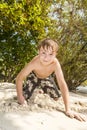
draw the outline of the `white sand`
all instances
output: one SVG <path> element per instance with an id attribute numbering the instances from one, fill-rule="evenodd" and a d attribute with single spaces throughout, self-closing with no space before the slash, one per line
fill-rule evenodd
<path id="1" fill-rule="evenodd" d="M 87 130 L 87 122 L 81 122 L 75 119 L 71 119 L 64 115 L 63 113 L 55 111 L 45 111 L 45 110 L 42 112 L 30 112 L 16 113 L 12 112 L 6 113 L 0 113 L 0 130 Z"/>
<path id="2" fill-rule="evenodd" d="M 64 111 L 64 107 L 63 102 L 61 97 L 57 102 L 56 100 L 56 102 L 52 100 L 46 95 L 42 95 L 37 93 L 38 91 L 32 96 L 31 101 L 32 101 L 27 107 L 23 107 L 17 104 L 17 100 L 13 100 L 15 99 L 12 97 L 16 96 L 15 88 L 14 84 L 12 87 L 12 84 L 4 83 L 6 84 L 0 84 L 0 130 L 87 130 L 87 122 L 81 122 L 75 119 L 72 119 L 66 116 L 63 112 L 57 110 L 59 109 L 63 111 Z M 70 101 L 72 110 L 74 110 L 81 113 L 81 114 L 87 118 L 87 95 L 81 95 L 73 93 L 70 93 Z"/>

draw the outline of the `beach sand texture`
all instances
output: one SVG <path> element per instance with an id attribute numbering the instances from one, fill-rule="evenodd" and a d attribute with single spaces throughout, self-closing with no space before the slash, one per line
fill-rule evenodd
<path id="1" fill-rule="evenodd" d="M 52 99 L 46 94 L 40 93 L 40 90 L 36 89 L 31 98 L 29 102 L 28 101 L 28 106 L 22 106 L 18 104 L 17 99 L 15 85 L 10 83 L 0 83 L 0 130 L 40 130 L 80 130 L 87 130 L 87 121 L 85 122 L 81 122 L 75 119 L 72 119 L 68 117 L 64 114 L 64 106 L 63 102 L 62 97 L 55 101 Z M 87 95 L 85 94 L 81 94 L 70 92 L 70 99 L 71 109 L 79 113 L 87 118 Z"/>

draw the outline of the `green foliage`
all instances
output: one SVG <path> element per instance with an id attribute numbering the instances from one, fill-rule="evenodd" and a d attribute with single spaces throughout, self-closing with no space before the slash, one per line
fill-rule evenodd
<path id="1" fill-rule="evenodd" d="M 86 80 L 80 85 L 87 86 L 87 80 Z"/>
<path id="2" fill-rule="evenodd" d="M 86 1 L 78 0 L 77 1 L 73 0 L 69 1 L 70 0 L 61 0 L 60 2 L 58 1 L 54 6 L 53 10 L 53 14 L 51 15 L 55 16 L 53 20 L 53 27 L 51 27 L 48 35 L 49 35 L 58 41 L 60 47 L 57 56 L 61 63 L 63 69 L 64 75 L 70 90 L 75 89 L 75 87 L 79 85 L 86 80 L 87 80 L 87 3 Z M 56 20 L 55 18 L 56 16 Z"/>
<path id="3" fill-rule="evenodd" d="M 50 21 L 48 18 L 47 14 L 50 3 L 45 3 L 44 1 L 36 0 L 35 1 L 29 0 L 20 0 L 18 1 L 14 0 L 9 0 L 5 2 L 5 0 L 2 0 L 0 3 L 0 44 L 0 79 L 6 81 L 13 82 L 17 74 L 24 65 L 28 62 L 37 54 L 36 45 L 39 42 L 37 41 L 43 38 L 41 37 L 45 37 L 46 33 L 45 31 L 46 25 L 47 27 L 50 22 Z M 45 7 L 45 11 L 44 9 Z"/>
<path id="4" fill-rule="evenodd" d="M 70 90 L 75 88 L 75 87 L 79 85 L 86 80 L 87 80 L 87 1 L 85 0 L 56 0 L 52 1 L 52 0 L 47 1 L 41 0 L 1 0 L 0 3 L 0 66 L 0 80 L 3 79 L 4 81 L 8 81 L 10 82 L 14 81 L 17 74 L 25 64 L 31 60 L 37 53 L 36 45 L 37 47 L 38 41 L 46 37 L 50 37 L 58 41 L 59 46 L 59 50 L 57 56 L 62 66 L 62 67 L 64 74 L 66 80 Z"/>

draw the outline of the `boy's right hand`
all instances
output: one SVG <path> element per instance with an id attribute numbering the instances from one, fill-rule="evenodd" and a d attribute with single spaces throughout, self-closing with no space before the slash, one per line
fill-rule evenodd
<path id="1" fill-rule="evenodd" d="M 18 103 L 22 105 L 26 104 L 27 106 L 27 102 L 24 97 L 25 96 L 19 96 L 18 99 Z"/>

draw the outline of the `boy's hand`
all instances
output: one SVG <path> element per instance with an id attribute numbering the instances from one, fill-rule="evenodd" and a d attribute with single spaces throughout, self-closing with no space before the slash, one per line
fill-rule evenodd
<path id="1" fill-rule="evenodd" d="M 82 116 L 75 112 L 70 111 L 66 111 L 65 113 L 68 117 L 73 118 L 75 118 L 80 121 L 86 121 L 86 119 Z"/>
<path id="2" fill-rule="evenodd" d="M 24 100 L 24 103 L 22 105 L 25 107 L 29 106 L 28 105 L 26 100 Z"/>
<path id="3" fill-rule="evenodd" d="M 25 96 L 18 96 L 18 103 L 22 105 L 26 103 L 25 102 L 27 103 L 24 97 Z"/>

